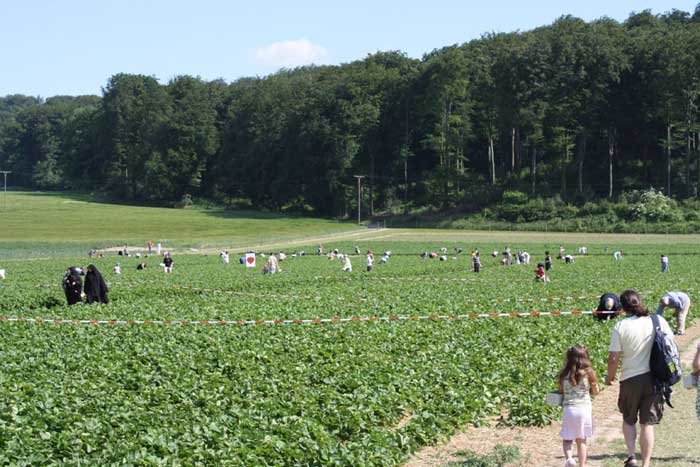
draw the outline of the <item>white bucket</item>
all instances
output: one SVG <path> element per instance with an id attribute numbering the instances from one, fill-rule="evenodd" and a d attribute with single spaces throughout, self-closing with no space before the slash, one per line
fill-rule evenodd
<path id="1" fill-rule="evenodd" d="M 685 389 L 691 389 L 698 386 L 698 375 L 689 374 L 685 376 L 684 375 L 683 381 Z"/>
<path id="2" fill-rule="evenodd" d="M 551 407 L 554 407 L 561 406 L 563 402 L 563 394 L 558 392 L 550 392 L 546 394 L 546 404 Z"/>

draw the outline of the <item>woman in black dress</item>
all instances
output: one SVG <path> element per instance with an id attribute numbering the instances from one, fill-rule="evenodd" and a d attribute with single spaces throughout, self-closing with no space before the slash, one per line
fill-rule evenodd
<path id="1" fill-rule="evenodd" d="M 63 278 L 62 286 L 67 300 L 68 305 L 72 305 L 81 301 L 82 282 L 79 271 L 74 267 L 70 267 Z"/>
<path id="2" fill-rule="evenodd" d="M 105 304 L 109 303 L 108 294 L 108 288 L 101 274 L 94 265 L 90 264 L 87 268 L 87 272 L 85 280 L 84 289 L 88 304 L 98 302 L 105 303 Z"/>

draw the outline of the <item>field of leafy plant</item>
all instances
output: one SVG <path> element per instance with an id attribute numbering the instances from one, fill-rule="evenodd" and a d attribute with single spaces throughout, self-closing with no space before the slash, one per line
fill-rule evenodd
<path id="1" fill-rule="evenodd" d="M 501 424 L 544 425 L 559 413 L 544 404 L 544 394 L 552 388 L 566 348 L 575 343 L 587 344 L 602 375 L 611 323 L 599 323 L 589 316 L 542 316 L 530 317 L 399 320 L 314 324 L 202 325 L 106 325 L 0 322 L 0 463 L 4 465 L 182 465 L 279 466 L 283 465 L 398 466 L 419 446 L 436 442 L 463 426 L 499 419 Z M 121 258 L 122 276 L 111 273 L 117 256 L 94 261 L 110 285 L 111 304 L 66 306 L 59 283 L 66 266 L 87 264 L 87 259 L 4 260 L 0 265 L 9 275 L 0 285 L 0 318 L 257 320 L 543 311 L 592 310 L 603 292 L 634 288 L 644 291 L 650 308 L 666 290 L 689 290 L 693 298 L 698 282 L 692 273 L 698 260 L 693 245 L 627 245 L 625 260 L 612 261 L 612 247 L 589 246 L 589 254 L 568 265 L 556 260 L 549 284 L 534 283 L 534 264 L 543 258 L 544 244 L 510 245 L 528 250 L 534 258 L 530 265 L 499 266 L 486 252 L 504 246 L 481 244 L 483 268 L 480 274 L 471 273 L 468 252 L 475 245 L 461 244 L 466 253 L 455 255 L 453 244 L 385 241 L 361 242 L 360 248 L 394 252 L 388 263 L 365 273 L 363 256 L 352 256 L 354 273 L 342 273 L 340 261 L 308 254 L 281 262 L 282 272 L 270 277 L 237 264 L 223 265 L 217 255 L 175 255 L 174 274 L 165 276 L 156 257 L 147 258 L 148 270 L 136 271 L 137 258 Z M 442 245 L 450 249 L 447 262 L 420 259 L 420 251 L 437 251 Z M 671 272 L 659 273 L 659 253 L 663 251 L 671 258 Z M 325 246 L 352 253 L 355 243 L 341 242 Z"/>

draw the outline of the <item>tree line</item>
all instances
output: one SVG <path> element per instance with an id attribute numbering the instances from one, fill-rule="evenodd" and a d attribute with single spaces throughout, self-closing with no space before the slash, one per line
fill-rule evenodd
<path id="1" fill-rule="evenodd" d="M 497 200 L 504 189 L 521 191 L 533 196 L 556 196 L 573 201 L 617 196 L 627 190 L 656 187 L 677 198 L 697 197 L 700 187 L 700 4 L 693 13 L 676 10 L 655 16 L 649 10 L 632 14 L 623 23 L 605 17 L 591 22 L 565 15 L 549 25 L 524 32 L 490 33 L 466 43 L 435 50 L 418 60 L 397 51 L 375 53 L 362 60 L 336 66 L 311 66 L 283 70 L 265 77 L 243 78 L 231 83 L 180 75 L 164 85 L 148 75 L 118 74 L 108 79 L 101 96 L 58 96 L 45 99 L 16 95 L 0 98 L 0 170 L 12 170 L 12 185 L 41 189 L 71 189 L 97 191 L 130 202 L 170 204 L 189 196 L 280 211 L 308 211 L 323 215 L 346 216 L 357 207 L 356 174 L 364 175 L 363 205 L 371 215 L 424 207 L 478 209 Z"/>

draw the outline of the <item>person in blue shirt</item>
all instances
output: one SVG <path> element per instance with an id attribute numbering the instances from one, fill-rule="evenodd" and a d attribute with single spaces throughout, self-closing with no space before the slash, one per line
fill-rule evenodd
<path id="1" fill-rule="evenodd" d="M 677 291 L 671 291 L 666 294 L 660 299 L 656 314 L 663 315 L 664 309 L 668 307 L 674 309 L 674 316 L 677 320 L 677 326 L 676 335 L 683 335 L 685 331 L 685 323 L 691 303 L 689 296 L 686 293 Z"/>

